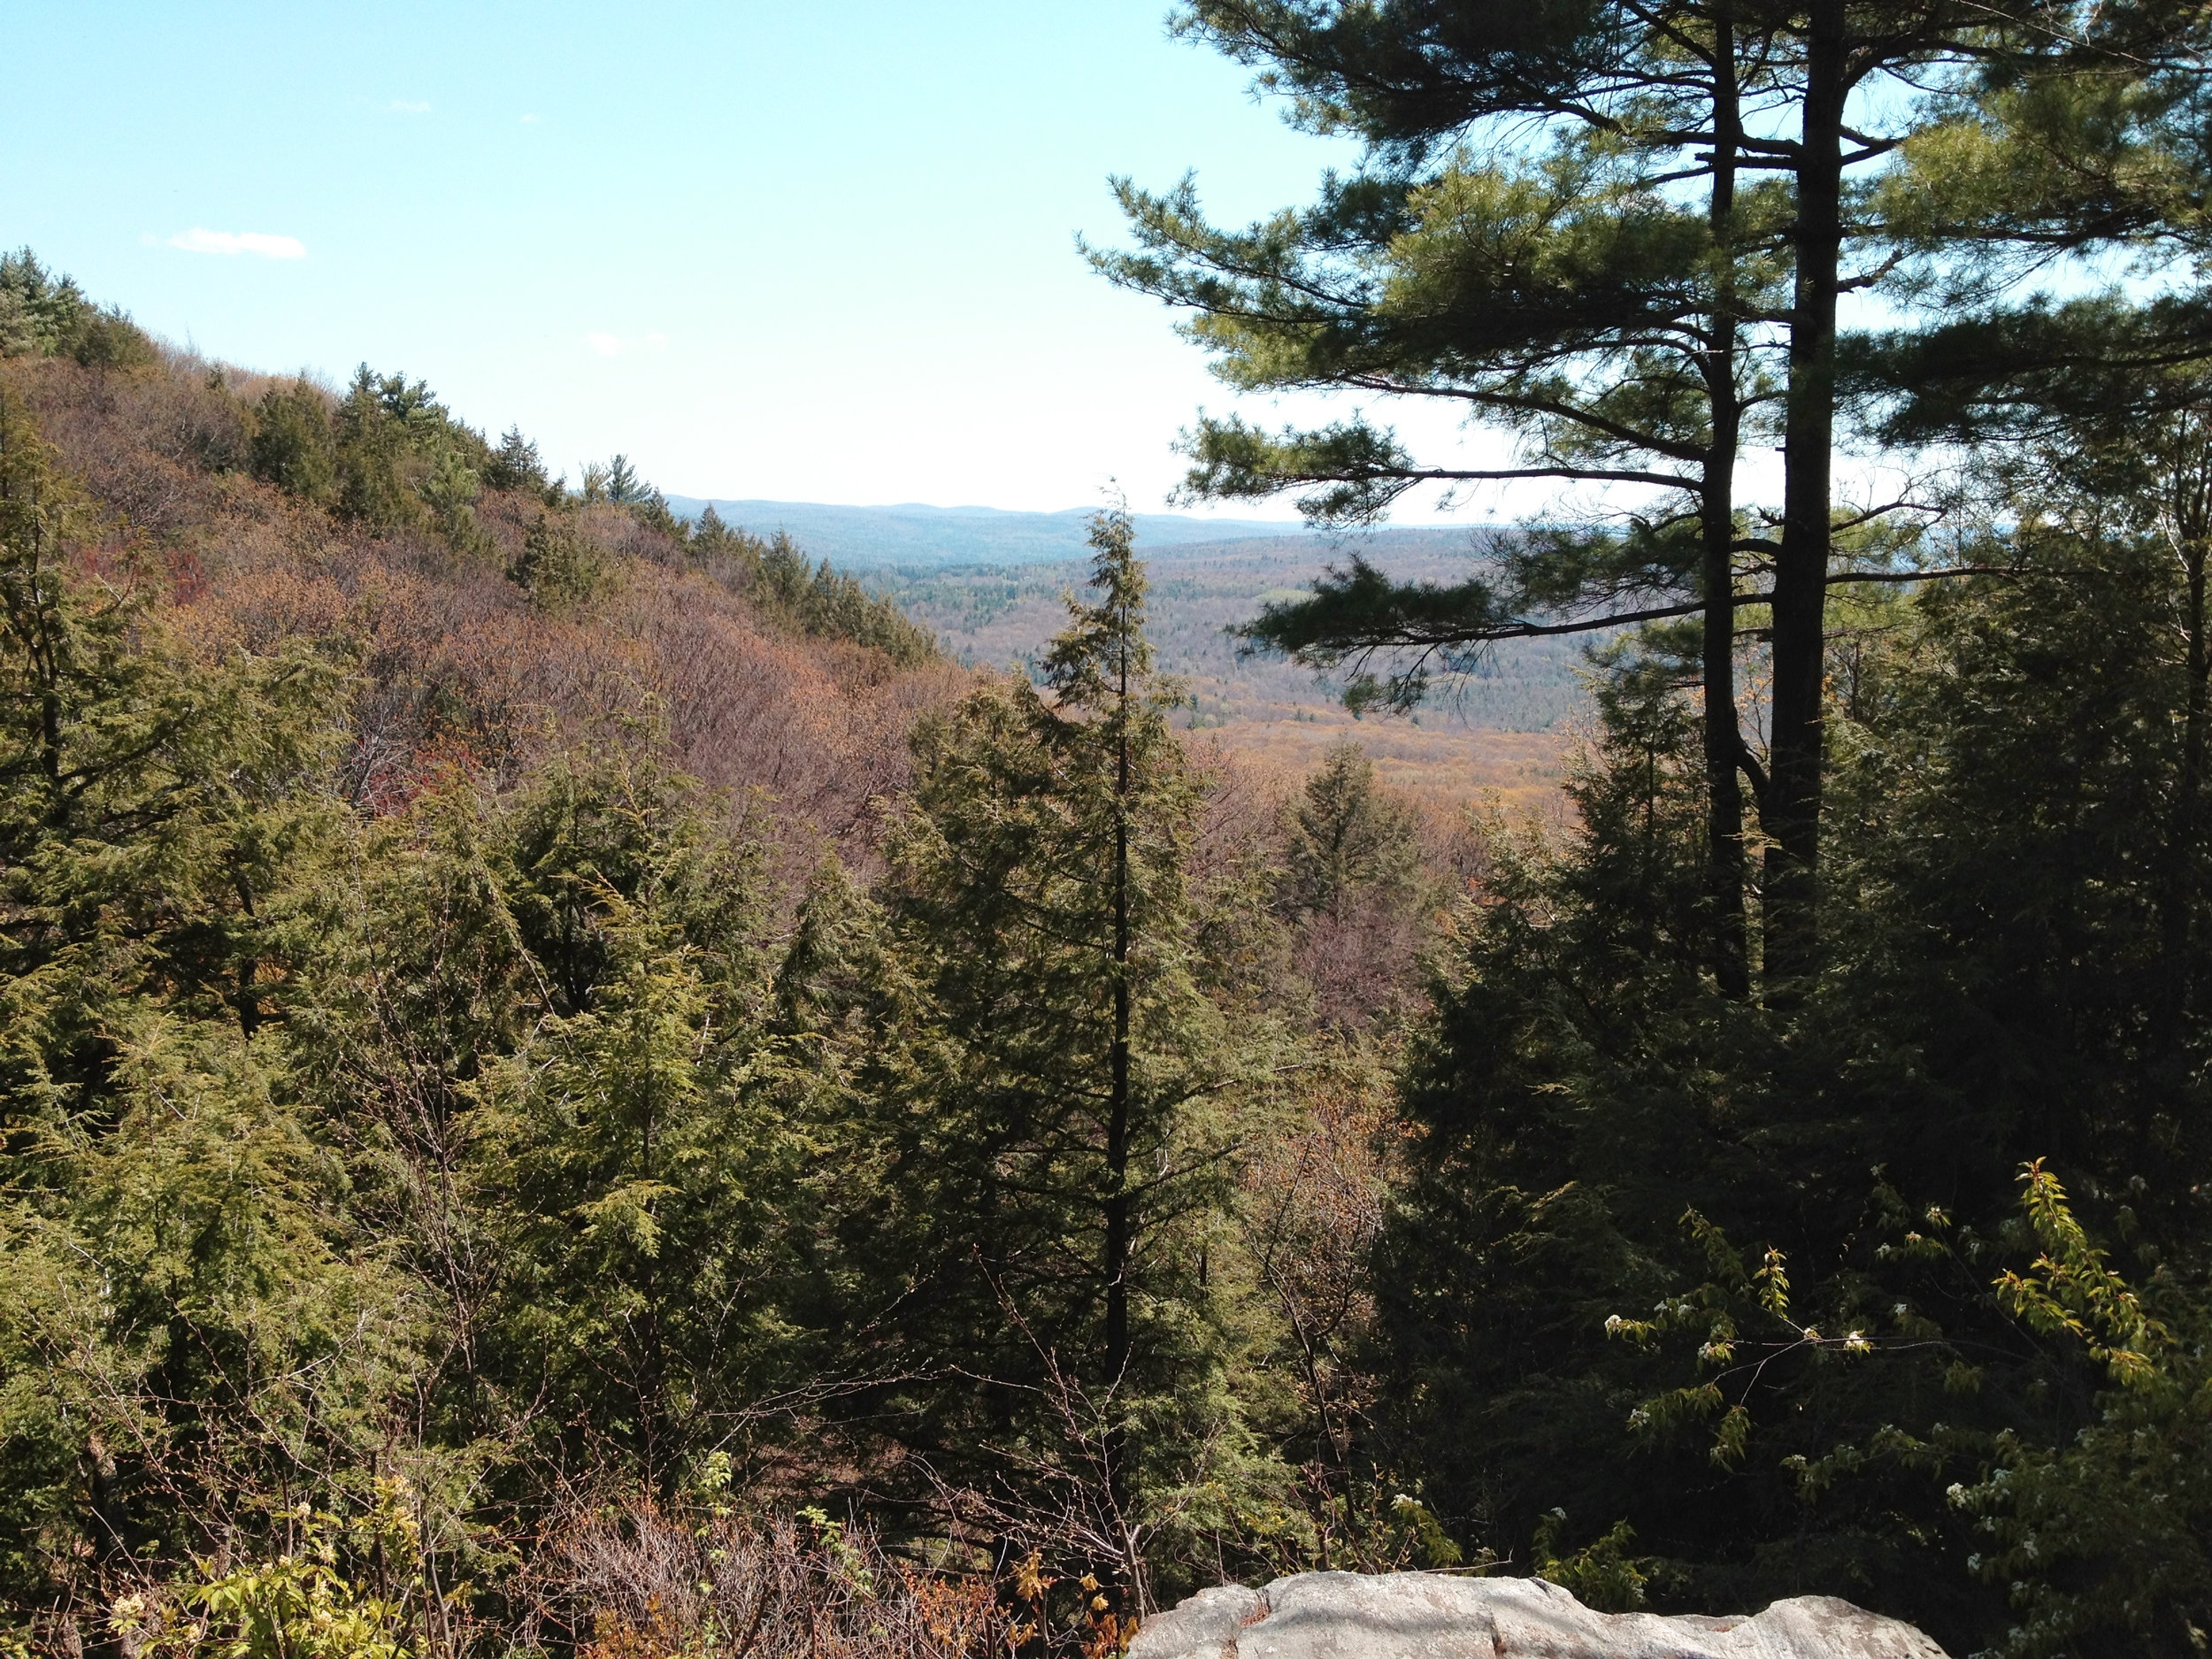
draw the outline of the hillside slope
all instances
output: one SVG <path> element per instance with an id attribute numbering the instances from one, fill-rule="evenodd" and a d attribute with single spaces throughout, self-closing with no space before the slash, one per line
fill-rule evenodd
<path id="1" fill-rule="evenodd" d="M 357 804 L 395 809 L 449 768 L 513 777 L 553 748 L 588 737 L 650 741 L 708 785 L 762 794 L 800 842 L 850 838 L 904 777 L 911 714 L 946 697 L 964 678 L 889 606 L 790 546 L 680 521 L 622 464 L 588 471 L 580 492 L 549 481 L 518 432 L 496 446 L 444 411 L 422 383 L 362 370 L 345 392 L 240 370 L 155 342 L 20 255 L 0 275 L 0 395 L 19 402 L 82 492 L 80 562 L 108 581 L 147 590 L 202 652 L 273 651 L 290 640 L 311 640 L 352 665 L 356 702 L 342 779 Z"/>
<path id="2" fill-rule="evenodd" d="M 581 738 L 644 738 L 710 786 L 758 794 L 786 828 L 795 871 L 819 841 L 864 842 L 875 803 L 902 785 L 912 715 L 950 696 L 966 668 L 1022 662 L 1060 625 L 1088 515 L 713 503 L 663 497 L 618 456 L 571 486 L 552 480 L 518 430 L 495 443 L 441 404 L 426 384 L 362 368 L 343 389 L 215 363 L 153 341 L 22 254 L 0 262 L 0 376 L 86 492 L 90 563 L 153 595 L 208 653 L 311 641 L 353 666 L 358 687 L 343 778 L 356 803 L 389 811 L 450 768 L 506 780 Z M 1239 658 L 1223 628 L 1307 580 L 1340 549 L 1293 526 L 1139 515 L 1140 547 L 1154 566 L 1156 632 L 1164 667 L 1189 680 L 1208 749 L 1246 757 L 1286 787 L 1333 742 L 1355 735 L 1396 783 L 1448 810 L 1483 792 L 1548 808 L 1560 777 L 1560 719 L 1579 699 L 1572 649 L 1543 644 L 1507 655 L 1453 707 L 1409 721 L 1349 722 L 1327 686 L 1290 664 Z M 1397 569 L 1440 571 L 1464 560 L 1477 528 L 1381 532 L 1365 543 Z M 785 529 L 803 532 L 810 552 L 857 551 L 865 582 L 803 554 Z M 873 561 L 902 535 L 924 535 L 929 556 L 896 565 Z M 1262 533 L 1237 541 L 1193 541 L 1241 528 Z"/>

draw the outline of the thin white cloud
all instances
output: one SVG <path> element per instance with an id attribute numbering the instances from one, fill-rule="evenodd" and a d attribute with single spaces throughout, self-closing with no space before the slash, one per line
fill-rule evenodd
<path id="1" fill-rule="evenodd" d="M 585 343 L 591 351 L 603 357 L 615 357 L 641 348 L 649 353 L 661 353 L 669 345 L 669 336 L 662 333 L 651 332 L 634 336 L 592 331 L 584 336 Z"/>
<path id="2" fill-rule="evenodd" d="M 388 109 L 394 112 L 411 114 L 426 114 L 432 111 L 432 104 L 427 101 L 415 101 L 395 99 L 387 105 Z"/>
<path id="3" fill-rule="evenodd" d="M 534 113 L 525 113 L 519 119 L 520 124 L 539 124 L 543 119 L 541 115 Z"/>
<path id="4" fill-rule="evenodd" d="M 303 257 L 307 251 L 303 242 L 292 236 L 261 233 L 233 233 L 196 227 L 168 238 L 168 245 L 188 252 L 228 256 L 249 254 L 265 258 L 289 259 Z"/>

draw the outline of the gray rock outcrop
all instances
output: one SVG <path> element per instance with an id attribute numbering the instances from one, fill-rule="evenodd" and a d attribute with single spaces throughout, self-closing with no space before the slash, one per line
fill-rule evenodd
<path id="1" fill-rule="evenodd" d="M 1568 1591 L 1540 1579 L 1461 1577 L 1417 1572 L 1377 1575 L 1321 1571 L 1281 1578 L 1259 1590 L 1233 1586 L 1206 1590 L 1143 1623 L 1126 1659 L 1946 1659 L 1941 1648 L 1916 1628 L 1830 1597 L 1803 1597 L 1778 1601 L 1755 1616 L 1720 1617 L 1604 1614 L 1584 1608 Z"/>

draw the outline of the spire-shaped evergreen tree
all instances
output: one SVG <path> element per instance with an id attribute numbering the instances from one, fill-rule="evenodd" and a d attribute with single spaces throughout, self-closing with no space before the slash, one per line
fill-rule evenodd
<path id="1" fill-rule="evenodd" d="M 1043 659 L 1041 688 L 1018 678 L 987 684 L 919 733 L 912 801 L 890 835 L 883 926 L 900 981 L 899 1019 L 859 1039 L 871 1051 L 854 1091 L 876 1117 L 891 1204 L 867 1218 L 894 1336 L 884 1368 L 933 1379 L 902 1390 L 903 1437 L 947 1478 L 1082 1509 L 1102 1568 L 1141 1595 L 1145 1542 L 1171 1500 L 1222 1478 L 1220 1454 L 1243 1443 L 1224 1378 L 1230 1340 L 1223 1305 L 1232 1156 L 1263 1051 L 1250 1021 L 1233 1030 L 1200 986 L 1194 966 L 1200 915 L 1184 873 L 1202 794 L 1167 719 L 1178 690 L 1155 676 L 1144 631 L 1146 584 L 1125 512 L 1096 520 L 1092 590 Z"/>
<path id="2" fill-rule="evenodd" d="M 518 425 L 510 426 L 482 471 L 484 483 L 495 489 L 545 491 L 549 481 L 538 444 L 524 436 Z"/>

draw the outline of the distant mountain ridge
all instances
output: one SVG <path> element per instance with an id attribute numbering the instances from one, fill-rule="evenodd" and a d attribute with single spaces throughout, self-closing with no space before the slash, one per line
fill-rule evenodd
<path id="1" fill-rule="evenodd" d="M 710 503 L 723 521 L 764 536 L 783 529 L 810 554 L 849 568 L 934 568 L 963 565 L 1022 565 L 1061 562 L 1083 556 L 1092 509 L 1075 508 L 1052 512 L 1017 511 L 982 507 L 940 507 L 919 503 L 865 506 L 670 495 L 667 503 L 680 517 L 695 519 Z M 1322 548 L 1327 538 L 1295 522 L 1213 518 L 1164 513 L 1133 514 L 1140 546 L 1159 547 L 1283 538 Z"/>

